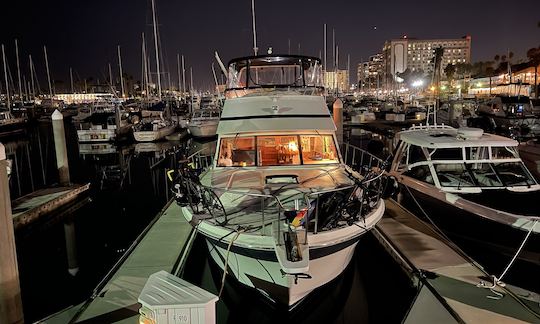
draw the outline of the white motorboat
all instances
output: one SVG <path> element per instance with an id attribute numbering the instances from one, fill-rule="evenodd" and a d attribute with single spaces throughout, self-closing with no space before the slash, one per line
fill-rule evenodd
<path id="1" fill-rule="evenodd" d="M 127 138 L 132 131 L 132 126 L 129 122 L 127 114 L 120 110 L 121 108 L 118 107 L 114 110 L 94 112 L 83 120 L 76 123 L 78 139 L 79 143 L 98 142 L 112 142 Z"/>
<path id="2" fill-rule="evenodd" d="M 219 124 L 221 109 L 207 109 L 198 109 L 194 111 L 191 119 L 188 124 L 188 129 L 191 135 L 195 137 L 212 137 L 216 136 L 217 129 Z"/>
<path id="3" fill-rule="evenodd" d="M 26 126 L 27 122 L 27 118 L 23 117 L 14 117 L 12 113 L 8 110 L 0 110 L 0 136 L 6 135 L 10 135 L 16 133 L 24 131 L 24 127 Z"/>
<path id="4" fill-rule="evenodd" d="M 236 59 L 230 62 L 226 98 L 218 128 L 218 147 L 212 166 L 199 177 L 193 177 L 188 168 L 181 168 L 179 180 L 175 186 L 177 201 L 182 207 L 182 214 L 206 239 L 211 259 L 231 278 L 260 293 L 273 303 L 291 308 L 299 304 L 310 292 L 334 279 L 346 268 L 361 237 L 381 219 L 384 211 L 384 203 L 380 196 L 380 187 L 383 177 L 374 172 L 364 178 L 345 165 L 340 153 L 335 134 L 336 128 L 325 103 L 320 60 L 316 58 L 286 55 L 270 55 Z"/>
<path id="5" fill-rule="evenodd" d="M 442 125 L 433 126 L 415 126 L 408 130 L 398 133 L 399 142 L 390 173 L 396 177 L 400 184 L 401 190 L 398 201 L 437 226 L 451 237 L 474 242 L 499 253 L 512 256 L 517 250 L 526 235 L 529 241 L 519 255 L 519 259 L 540 265 L 540 223 L 540 212 L 537 205 L 540 198 L 540 186 L 525 166 L 518 153 L 518 141 L 497 135 L 483 133 L 482 129 L 465 127 L 457 129 Z"/>

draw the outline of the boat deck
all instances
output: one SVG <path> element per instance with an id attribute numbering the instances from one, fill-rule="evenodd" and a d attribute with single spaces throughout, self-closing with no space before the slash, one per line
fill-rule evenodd
<path id="1" fill-rule="evenodd" d="M 392 200 L 386 200 L 386 215 L 377 225 L 374 231 L 375 236 L 418 284 L 420 291 L 404 323 L 433 322 L 479 322 L 488 323 L 525 322 L 540 322 L 540 307 L 537 301 L 531 303 L 531 296 L 538 297 L 534 294 L 529 294 L 527 299 L 506 288 L 498 286 L 491 291 L 478 286 L 481 282 L 486 286 L 491 286 L 491 281 L 486 273 L 476 264 L 448 242 L 430 226 L 423 222 Z"/>
<path id="2" fill-rule="evenodd" d="M 98 286 L 94 292 L 93 297 L 79 305 L 73 306 L 42 321 L 47 323 L 138 323 L 139 309 L 138 297 L 150 275 L 161 270 L 174 273 L 182 263 L 192 237 L 193 227 L 182 217 L 180 207 L 172 200 L 164 208 L 147 228 L 139 237 L 118 264 L 118 268 L 111 270 L 111 277 L 104 278 L 103 285 Z"/>

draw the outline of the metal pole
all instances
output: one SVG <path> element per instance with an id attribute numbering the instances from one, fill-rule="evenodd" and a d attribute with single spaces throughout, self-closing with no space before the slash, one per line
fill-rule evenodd
<path id="1" fill-rule="evenodd" d="M 50 73 L 48 61 L 48 57 L 47 53 L 46 46 L 44 46 L 44 53 L 46 66 L 47 72 L 48 81 L 49 89 L 49 93 L 51 101 L 51 105 L 52 103 L 53 94 L 52 87 Z"/>
<path id="2" fill-rule="evenodd" d="M 31 78 L 31 83 L 32 95 L 35 99 L 36 93 L 35 88 L 34 73 L 33 68 L 33 64 L 31 55 L 29 55 L 29 66 Z"/>
<path id="3" fill-rule="evenodd" d="M 251 1 L 252 17 L 253 44 L 254 55 L 257 56 L 258 52 L 257 42 L 256 29 L 255 10 L 255 4 L 254 0 Z"/>
<path id="4" fill-rule="evenodd" d="M 112 68 L 110 63 L 108 63 L 109 79 L 109 85 L 112 92 L 113 90 L 113 81 L 112 72 Z"/>
<path id="5" fill-rule="evenodd" d="M 177 52 L 177 66 L 178 82 L 178 91 L 181 92 L 181 81 L 180 64 L 180 56 Z"/>
<path id="6" fill-rule="evenodd" d="M 1 45 L 2 51 L 3 62 L 4 68 L 4 75 L 5 79 L 6 91 L 7 105 L 9 110 L 11 110 L 11 104 L 10 99 L 9 86 L 7 73 L 7 69 L 5 53 L 5 49 L 3 44 Z"/>
<path id="7" fill-rule="evenodd" d="M 184 94 L 186 92 L 186 88 L 185 71 L 185 64 L 184 55 L 181 56 L 182 68 L 182 88 Z"/>
<path id="8" fill-rule="evenodd" d="M 121 56 L 120 45 L 117 46 L 117 47 L 119 66 L 120 77 L 121 87 L 121 92 L 122 98 L 125 98 L 124 85 L 123 78 L 123 74 Z"/>
<path id="9" fill-rule="evenodd" d="M 327 68 L 327 25 L 325 22 L 324 27 L 324 70 L 326 74 Z"/>
<path id="10" fill-rule="evenodd" d="M 6 160 L 0 160 L 0 258 L 0 323 L 24 323 L 19 277 L 16 248 L 13 223 L 7 168 L 8 164 Z M 5 155 L 4 148 L 0 143 L 0 155 Z"/>
<path id="11" fill-rule="evenodd" d="M 19 97 L 22 101 L 23 94 L 22 96 L 22 89 L 21 78 L 20 67 L 19 54 L 18 43 L 17 39 L 15 39 L 16 55 L 17 70 L 18 78 Z"/>
<path id="12" fill-rule="evenodd" d="M 154 38 L 155 48 L 157 76 L 158 93 L 158 97 L 161 102 L 161 93 L 162 89 L 161 88 L 160 67 L 159 57 L 158 40 L 157 24 L 156 19 L 155 5 L 155 1 L 153 0 L 151 1 L 152 5 L 153 23 Z"/>
<path id="13" fill-rule="evenodd" d="M 71 92 L 73 95 L 74 91 L 74 87 L 73 76 L 72 69 L 70 66 L 70 78 Z"/>
<path id="14" fill-rule="evenodd" d="M 53 131 L 57 166 L 59 173 L 59 183 L 65 186 L 70 184 L 70 180 L 69 167 L 67 153 L 66 140 L 64 126 L 63 116 L 61 112 L 56 109 L 51 116 L 52 120 Z"/>

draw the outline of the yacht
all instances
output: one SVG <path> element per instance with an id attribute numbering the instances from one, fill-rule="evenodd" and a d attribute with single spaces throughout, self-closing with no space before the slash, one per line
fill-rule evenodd
<path id="1" fill-rule="evenodd" d="M 81 121 L 76 121 L 77 133 L 79 143 L 98 142 L 113 142 L 128 138 L 131 134 L 132 130 L 132 126 L 128 119 L 128 114 L 123 111 L 119 106 L 115 108 L 108 108 L 108 110 L 95 110 Z M 81 116 L 84 116 L 84 112 Z"/>
<path id="2" fill-rule="evenodd" d="M 484 133 L 482 129 L 462 127 L 458 129 L 442 125 L 433 126 L 415 126 L 397 134 L 398 144 L 390 173 L 397 178 L 401 188 L 398 201 L 425 219 L 438 227 L 450 237 L 477 242 L 489 249 L 509 255 L 514 255 L 525 237 L 530 233 L 527 243 L 519 255 L 520 259 L 540 266 L 540 224 L 536 224 L 540 219 L 540 211 L 538 204 L 540 197 L 540 186 L 525 166 L 518 153 L 518 141 L 493 134 Z"/>
<path id="3" fill-rule="evenodd" d="M 217 108 L 206 108 L 204 109 L 198 109 L 194 110 L 192 117 L 188 124 L 188 130 L 192 136 L 197 137 L 202 137 L 207 138 L 216 136 L 216 134 L 220 118 L 221 110 Z"/>
<path id="4" fill-rule="evenodd" d="M 273 305 L 293 309 L 314 290 L 338 277 L 347 266 L 361 237 L 372 229 L 384 214 L 384 203 L 380 196 L 381 172 L 364 177 L 346 166 L 341 156 L 335 133 L 336 127 L 325 103 L 321 64 L 319 58 L 289 55 L 268 55 L 233 59 L 228 66 L 228 82 L 225 101 L 217 131 L 218 137 L 217 148 L 212 166 L 196 177 L 190 176 L 179 177 L 179 182 L 175 185 L 177 201 L 182 207 L 182 214 L 206 240 L 211 259 L 221 269 L 225 280 L 234 280 L 257 292 Z"/>

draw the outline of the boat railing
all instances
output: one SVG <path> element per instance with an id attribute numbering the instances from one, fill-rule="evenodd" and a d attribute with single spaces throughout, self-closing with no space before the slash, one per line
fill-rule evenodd
<path id="1" fill-rule="evenodd" d="M 347 165 L 354 171 L 360 173 L 360 175 L 364 176 L 374 169 L 378 169 L 382 166 L 384 162 L 381 158 L 374 155 L 356 146 L 352 145 L 348 143 L 343 143 L 342 148 L 343 162 Z"/>

